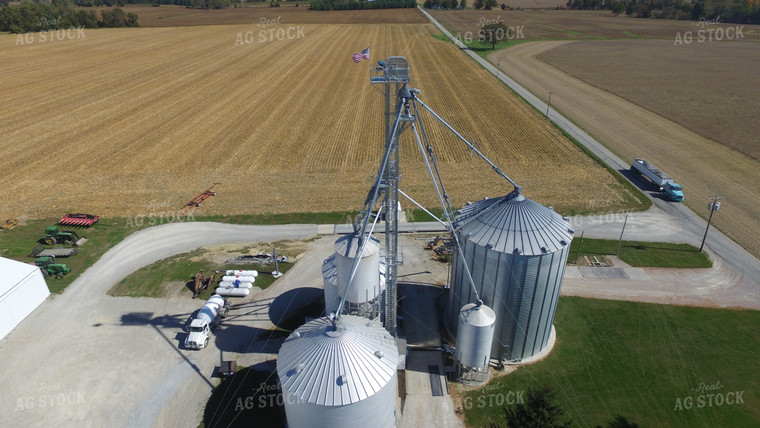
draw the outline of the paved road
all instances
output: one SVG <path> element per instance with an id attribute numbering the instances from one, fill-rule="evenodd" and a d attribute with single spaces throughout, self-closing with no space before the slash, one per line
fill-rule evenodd
<path id="1" fill-rule="evenodd" d="M 711 228 L 705 245 L 714 253 L 723 258 L 727 264 L 747 278 L 755 282 L 756 287 L 760 290 L 760 261 L 755 257 L 715 228 Z M 615 155 L 598 142 L 559 113 L 553 109 L 549 108 L 547 117 L 586 147 L 609 166 L 619 171 L 627 171 L 630 165 Z M 507 76 L 493 65 L 470 50 L 423 9 L 419 8 L 428 18 L 431 22 L 468 55 L 487 70 L 495 75 L 540 112 L 547 112 L 547 105 L 512 79 Z M 683 204 L 672 203 L 650 196 L 656 206 L 674 218 L 690 236 L 684 240 L 693 241 L 696 235 L 700 240 L 706 228 L 706 222 Z"/>

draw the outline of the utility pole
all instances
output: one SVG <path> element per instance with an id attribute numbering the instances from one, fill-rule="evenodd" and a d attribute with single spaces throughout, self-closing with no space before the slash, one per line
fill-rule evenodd
<path id="1" fill-rule="evenodd" d="M 547 104 L 547 108 L 545 116 L 548 118 L 548 115 L 550 107 L 551 98 L 552 92 L 550 92 L 552 91 L 548 92 L 549 96 Z"/>
<path id="2" fill-rule="evenodd" d="M 622 239 L 627 223 L 628 218 L 628 214 L 627 213 L 624 223 L 623 228 L 622 228 L 616 252 L 616 256 L 619 256 L 620 246 L 621 248 Z"/>
<path id="3" fill-rule="evenodd" d="M 702 252 L 704 245 L 710 226 L 713 213 L 719 210 L 721 204 L 718 201 L 725 198 L 724 196 L 717 196 L 717 195 L 709 200 L 712 201 L 708 205 L 709 210 L 710 208 L 710 213 L 707 224 L 704 236 L 703 237 L 701 245 L 698 252 Z"/>
<path id="4" fill-rule="evenodd" d="M 583 241 L 583 239 L 585 231 L 582 231 L 578 247 L 577 248 L 575 260 L 575 264 L 577 265 L 579 255 Z"/>

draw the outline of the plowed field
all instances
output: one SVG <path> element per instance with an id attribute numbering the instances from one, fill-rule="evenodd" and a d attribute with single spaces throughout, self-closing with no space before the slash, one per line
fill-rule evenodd
<path id="1" fill-rule="evenodd" d="M 535 112 L 463 56 L 452 44 L 431 38 L 435 31 L 430 24 L 323 25 L 306 23 L 292 39 L 261 40 L 259 30 L 282 28 L 285 33 L 292 24 L 283 23 L 263 28 L 257 24 L 99 30 L 85 30 L 86 38 L 16 45 L 16 36 L 0 35 L 0 59 L 5 73 L 0 83 L 0 122 L 1 218 L 56 216 L 68 211 L 114 216 L 134 215 L 182 208 L 184 203 L 216 181 L 217 196 L 205 202 L 195 215 L 348 210 L 359 209 L 378 167 L 383 144 L 381 95 L 368 83 L 368 61 L 354 65 L 349 55 L 371 44 L 373 61 L 392 55 L 405 55 L 411 64 L 413 86 L 422 90 L 421 98 L 451 122 L 520 185 L 527 196 L 557 208 L 587 210 L 614 206 L 624 199 L 613 177 L 585 156 Z M 454 204 L 506 193 L 511 188 L 478 159 L 428 118 L 428 131 L 435 145 Z M 435 198 L 419 194 L 428 182 L 416 145 L 407 133 L 402 145 L 402 189 L 433 206 Z"/>

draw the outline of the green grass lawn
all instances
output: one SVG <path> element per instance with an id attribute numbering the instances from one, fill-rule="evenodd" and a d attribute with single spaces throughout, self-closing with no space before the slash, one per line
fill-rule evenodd
<path id="1" fill-rule="evenodd" d="M 186 283 L 185 289 L 188 295 L 192 295 L 190 282 L 194 282 L 195 276 L 202 268 L 206 275 L 211 275 L 215 270 L 219 270 L 216 283 L 198 296 L 199 299 L 206 299 L 214 294 L 215 286 L 227 270 L 256 270 L 260 273 L 253 285 L 263 290 L 267 288 L 276 280 L 270 273 L 276 269 L 274 264 L 260 264 L 254 263 L 243 265 L 235 265 L 219 264 L 212 261 L 206 249 L 198 249 L 193 251 L 179 254 L 156 262 L 134 272 L 122 280 L 108 291 L 108 295 L 115 296 L 142 297 L 166 297 L 167 290 L 164 284 L 177 281 Z M 294 264 L 289 262 L 279 263 L 279 272 L 286 273 Z M 287 253 L 292 260 L 297 254 Z M 237 252 L 230 252 L 230 258 L 235 256 Z M 246 249 L 242 248 L 237 254 L 242 253 Z"/>
<path id="2" fill-rule="evenodd" d="M 516 372 L 492 381 L 489 386 L 470 392 L 456 404 L 463 409 L 468 425 L 482 427 L 494 423 L 504 425 L 502 406 L 495 405 L 509 394 L 544 385 L 557 392 L 557 401 L 575 426 L 586 427 L 605 425 L 619 415 L 642 427 L 760 427 L 760 373 L 757 369 L 760 352 L 760 311 L 713 309 L 564 297 L 559 302 L 556 318 L 557 343 L 551 354 L 541 362 L 519 368 Z M 717 405 L 717 395 L 711 399 L 707 394 L 723 394 L 723 405 Z M 730 392 L 734 404 L 724 402 Z"/>
<path id="3" fill-rule="evenodd" d="M 47 280 L 48 287 L 52 293 L 60 293 L 70 284 L 85 270 L 94 263 L 108 250 L 130 234 L 140 229 L 136 227 L 126 227 L 126 222 L 122 219 L 101 219 L 98 223 L 87 229 L 62 226 L 61 230 L 73 230 L 80 236 L 86 236 L 89 240 L 78 248 L 78 254 L 65 258 L 57 258 L 55 263 L 62 263 L 71 268 L 71 273 L 60 280 L 50 276 Z M 26 221 L 25 225 L 16 227 L 12 229 L 0 232 L 0 256 L 20 261 L 33 263 L 35 259 L 31 256 L 32 250 L 44 236 L 44 232 L 46 227 L 56 224 L 61 218 Z"/>
<path id="4" fill-rule="evenodd" d="M 710 268 L 713 264 L 704 253 L 699 252 L 697 248 L 688 244 L 661 243 L 657 242 L 623 241 L 620 246 L 619 258 L 630 265 L 638 267 L 687 268 Z M 619 241 L 587 238 L 574 238 L 571 244 L 569 259 L 574 262 L 577 256 L 580 263 L 585 255 L 591 260 L 593 256 L 616 255 Z"/>
<path id="5" fill-rule="evenodd" d="M 60 293 L 83 272 L 92 265 L 107 251 L 132 233 L 151 226 L 166 223 L 164 218 L 150 218 L 138 216 L 129 218 L 101 218 L 98 223 L 87 229 L 62 226 L 61 230 L 72 230 L 87 237 L 88 241 L 78 249 L 78 254 L 67 258 L 59 258 L 55 262 L 66 264 L 72 272 L 61 279 L 51 277 L 46 280 L 51 293 Z M 185 216 L 184 220 L 205 221 L 239 224 L 266 225 L 301 223 L 306 224 L 333 224 L 351 222 L 358 212 L 302 213 L 223 216 Z M 34 247 L 43 236 L 45 228 L 57 223 L 61 218 L 51 218 L 38 220 L 30 220 L 9 230 L 0 231 L 0 256 L 28 263 L 34 263 L 34 258 L 30 256 Z"/>

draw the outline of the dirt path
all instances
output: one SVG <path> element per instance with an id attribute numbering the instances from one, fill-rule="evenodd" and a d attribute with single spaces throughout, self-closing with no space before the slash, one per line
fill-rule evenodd
<path id="1" fill-rule="evenodd" d="M 756 256 L 760 253 L 760 218 L 756 214 L 760 201 L 760 163 L 722 145 L 699 135 L 673 122 L 646 109 L 577 79 L 536 58 L 539 54 L 573 42 L 561 41 L 526 43 L 489 55 L 488 59 L 494 64 L 500 64 L 502 71 L 545 101 L 552 91 L 551 106 L 562 113 L 623 159 L 628 160 L 638 157 L 658 158 L 658 166 L 676 178 L 685 188 L 686 203 L 700 213 L 706 213 L 707 198 L 717 194 L 727 196 L 721 212 L 712 219 L 715 225 Z"/>

